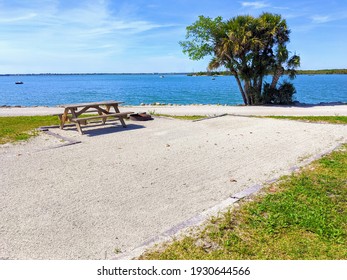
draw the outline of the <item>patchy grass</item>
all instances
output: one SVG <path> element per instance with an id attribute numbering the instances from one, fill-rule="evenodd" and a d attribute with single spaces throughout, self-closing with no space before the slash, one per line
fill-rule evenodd
<path id="1" fill-rule="evenodd" d="M 41 126 L 58 125 L 59 121 L 57 116 L 17 116 L 15 117 L 0 117 L 0 144 L 22 140 L 26 140 L 33 136 L 37 135 L 37 131 L 33 130 Z"/>
<path id="2" fill-rule="evenodd" d="M 199 232 L 167 244 L 161 246 L 142 255 L 139 259 L 289 259 L 293 260 L 330 259 L 347 259 L 347 145 L 344 145 L 341 149 L 316 161 L 298 173 L 283 178 L 278 182 L 267 187 L 258 195 L 251 200 L 241 202 L 240 205 L 217 217 L 211 219 L 206 227 Z"/>
<path id="3" fill-rule="evenodd" d="M 42 126 L 59 125 L 59 121 L 58 116 L 15 116 L 13 117 L 0 117 L 0 144 L 4 144 L 9 142 L 13 142 L 23 140 L 27 140 L 31 137 L 38 135 L 38 131 L 34 130 Z M 97 114 L 82 114 L 81 117 L 95 116 Z"/>
<path id="4" fill-rule="evenodd" d="M 16 116 L 14 117 L 0 117 L 0 144 L 17 141 L 30 139 L 29 138 L 37 135 L 37 131 L 34 130 L 41 126 L 58 125 L 59 121 L 57 116 Z M 178 116 L 162 114 L 158 114 L 152 113 L 152 115 L 157 116 L 161 116 L 184 120 L 195 120 L 204 118 L 207 116 L 201 116 L 197 115 L 191 116 Z M 93 114 L 83 114 L 82 117 L 93 116 Z"/>
<path id="5" fill-rule="evenodd" d="M 281 119 L 297 120 L 311 122 L 329 123 L 338 124 L 347 124 L 347 116 L 268 116 L 268 118 Z"/>
<path id="6" fill-rule="evenodd" d="M 347 124 L 347 116 L 267 116 L 264 118 L 283 119 L 296 120 L 300 121 L 315 122 L 324 123 L 343 124 Z M 154 116 L 160 116 L 167 117 L 184 120 L 196 120 L 205 118 L 208 117 L 203 115 L 183 116 L 171 115 L 167 114 L 163 114 L 155 113 L 154 111 L 149 113 Z"/>
<path id="7" fill-rule="evenodd" d="M 168 117 L 176 119 L 185 120 L 192 120 L 190 121 L 202 119 L 207 117 L 208 116 L 199 115 L 195 115 L 189 116 L 191 115 L 180 116 L 174 115 L 162 114 L 158 114 L 155 113 L 151 115 L 157 116 Z"/>

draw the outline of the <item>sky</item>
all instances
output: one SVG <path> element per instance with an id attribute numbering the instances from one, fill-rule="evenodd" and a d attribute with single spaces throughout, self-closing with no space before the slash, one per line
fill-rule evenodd
<path id="1" fill-rule="evenodd" d="M 214 17 L 221 16 L 225 19 L 247 14 L 257 16 L 264 12 L 280 14 L 286 19 L 291 33 L 289 50 L 301 56 L 301 69 L 316 69 L 347 68 L 347 0 L 291 0 L 287 1 L 267 0 L 262 1 L 240 0 L 87 0 L 0 0 L 0 74 L 49 73 L 137 73 L 205 71 L 210 58 L 198 61 L 192 61 L 184 54 L 178 42 L 185 39 L 186 27 L 196 21 L 199 15 Z"/>

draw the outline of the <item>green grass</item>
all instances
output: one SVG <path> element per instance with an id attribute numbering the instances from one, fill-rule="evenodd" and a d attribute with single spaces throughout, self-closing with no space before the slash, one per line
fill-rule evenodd
<path id="1" fill-rule="evenodd" d="M 31 137 L 38 133 L 33 130 L 41 126 L 58 125 L 59 121 L 57 116 L 18 116 L 16 117 L 0 117 L 0 144 L 22 140 L 26 140 Z"/>
<path id="2" fill-rule="evenodd" d="M 157 116 L 168 117 L 176 119 L 185 120 L 192 120 L 190 121 L 206 118 L 206 116 L 200 115 L 195 115 L 189 116 L 191 115 L 179 116 L 175 115 L 161 114 L 152 113 L 152 115 Z"/>
<path id="3" fill-rule="evenodd" d="M 311 122 L 331 123 L 336 124 L 347 124 L 347 116 L 270 116 L 267 118 L 282 119 L 297 120 Z"/>
<path id="4" fill-rule="evenodd" d="M 311 122 L 327 123 L 340 124 L 347 124 L 347 116 L 268 116 L 265 118 L 284 119 L 295 120 Z M 184 120 L 196 120 L 205 118 L 208 116 L 199 115 L 187 116 L 189 115 L 184 116 L 180 116 L 164 114 L 157 114 L 152 112 L 151 114 L 155 116 L 160 116 L 167 117 Z"/>
<path id="5" fill-rule="evenodd" d="M 39 133 L 34 129 L 36 129 L 42 126 L 59 125 L 59 121 L 58 116 L 17 116 L 13 117 L 0 117 L 0 144 L 4 144 L 9 142 L 13 142 L 23 140 L 27 140 L 31 137 L 35 136 Z M 96 114 L 82 114 L 81 117 L 94 116 Z"/>
<path id="6" fill-rule="evenodd" d="M 278 182 L 269 186 L 260 194 L 251 200 L 241 202 L 239 206 L 210 220 L 206 227 L 199 232 L 159 247 L 144 254 L 140 259 L 298 259 L 302 260 L 313 259 L 347 259 L 347 144 L 341 149 L 326 156 L 303 169 L 298 173 L 283 178 Z"/>

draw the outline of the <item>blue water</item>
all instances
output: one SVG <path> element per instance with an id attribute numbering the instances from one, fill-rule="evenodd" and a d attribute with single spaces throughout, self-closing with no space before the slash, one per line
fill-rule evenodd
<path id="1" fill-rule="evenodd" d="M 226 104 L 231 105 L 242 104 L 241 96 L 234 78 L 230 76 L 218 77 L 214 80 L 209 77 L 195 77 L 183 75 L 166 75 L 163 79 L 158 75 L 39 75 L 35 76 L 0 76 L 0 105 L 40 106 L 53 106 L 61 104 L 113 100 L 123 101 L 128 105 L 138 105 L 142 103 L 151 103 L 155 102 L 179 104 Z M 347 102 L 347 75 L 298 75 L 294 82 L 297 92 L 294 99 L 303 103 L 338 102 Z M 14 84 L 17 81 L 23 81 L 21 85 Z"/>

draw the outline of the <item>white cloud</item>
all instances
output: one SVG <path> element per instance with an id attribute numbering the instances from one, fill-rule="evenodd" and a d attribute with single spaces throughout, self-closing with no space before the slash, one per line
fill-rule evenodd
<path id="1" fill-rule="evenodd" d="M 317 23 L 317 24 L 329 22 L 329 21 L 333 20 L 330 16 L 326 15 L 325 16 L 315 15 L 317 16 L 312 16 L 311 18 L 313 23 Z"/>
<path id="2" fill-rule="evenodd" d="M 261 9 L 265 7 L 269 7 L 270 5 L 262 1 L 255 1 L 253 2 L 241 2 L 241 5 L 244 7 L 248 7 L 256 9 Z"/>
<path id="3" fill-rule="evenodd" d="M 49 6 L 43 6 L 39 8 L 35 7 L 4 9 L 0 12 L 0 22 L 3 25 L 0 28 L 2 35 L 12 48 L 34 49 L 40 46 L 41 50 L 51 50 L 55 52 L 61 52 L 65 49 L 74 50 L 85 50 L 84 46 L 93 46 L 93 49 L 98 49 L 98 45 L 105 46 L 105 45 L 120 46 L 117 50 L 125 48 L 127 40 L 130 40 L 133 35 L 141 36 L 141 33 L 155 29 L 169 26 L 171 25 L 161 25 L 148 21 L 131 18 L 122 18 L 112 15 L 106 1 L 92 1 L 82 6 L 66 9 L 60 9 L 56 6 L 52 6 L 51 2 Z"/>
<path id="4" fill-rule="evenodd" d="M 0 52 L 2 56 L 0 67 L 0 73 L 51 72 L 70 72 L 74 71 L 89 72 L 97 71 L 102 72 L 109 71 L 124 67 L 128 65 L 125 61 L 131 57 L 138 60 L 145 56 L 150 56 L 153 48 L 158 45 L 158 37 L 161 40 L 168 31 L 164 28 L 177 26 L 172 24 L 162 24 L 154 21 L 143 19 L 139 16 L 120 13 L 115 14 L 109 6 L 107 1 L 92 1 L 80 2 L 76 6 L 74 2 L 68 7 L 60 7 L 58 2 L 48 1 L 40 6 L 34 0 L 28 4 L 8 7 L 2 6 L 0 10 L 0 32 L 3 44 L 0 43 Z M 148 67 L 148 62 L 143 67 Z M 134 67 L 133 63 L 128 67 Z M 144 56 L 144 52 L 149 53 Z M 4 57 L 7 59 L 5 64 Z"/>
<path id="5" fill-rule="evenodd" d="M 7 17 L 5 16 L 0 18 L 0 23 L 11 23 L 20 22 L 32 19 L 37 16 L 37 14 L 32 12 L 30 12 L 30 13 L 22 15 L 15 17 Z"/>

